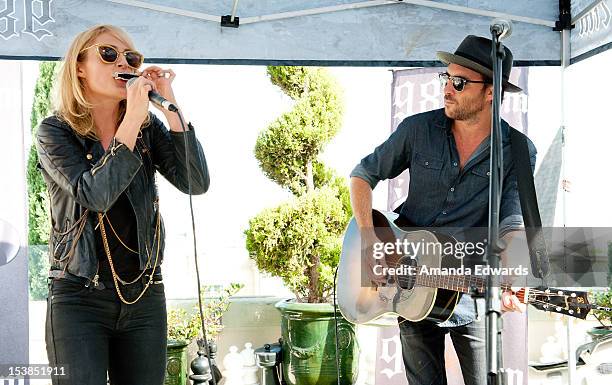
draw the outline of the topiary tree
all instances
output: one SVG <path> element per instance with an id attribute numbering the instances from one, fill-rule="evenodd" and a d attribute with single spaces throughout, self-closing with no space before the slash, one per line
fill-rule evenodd
<path id="1" fill-rule="evenodd" d="M 302 67 L 270 66 L 267 71 L 272 83 L 278 86 L 295 101 L 294 109 L 283 114 L 258 136 L 255 148 L 255 155 L 265 175 L 282 187 L 289 189 L 294 196 L 292 200 L 272 209 L 266 209 L 249 221 L 249 228 L 245 231 L 247 250 L 261 271 L 280 277 L 301 302 L 317 303 L 327 300 L 331 293 L 333 282 L 333 272 L 338 264 L 341 248 L 341 235 L 352 214 L 346 181 L 318 160 L 318 156 L 327 143 L 334 137 L 340 128 L 343 108 L 339 88 L 327 71 L 319 68 Z"/>
<path id="2" fill-rule="evenodd" d="M 28 220 L 29 228 L 28 232 L 29 252 L 29 283 L 30 299 L 35 300 L 40 300 L 45 298 L 47 292 L 46 279 L 49 267 L 48 254 L 48 246 L 50 225 L 48 196 L 45 183 L 38 167 L 38 157 L 35 146 L 32 145 L 29 153 L 27 169 L 28 201 Z M 51 113 L 51 91 L 57 67 L 57 62 L 42 62 L 39 67 L 39 76 L 36 83 L 31 116 L 31 131 L 34 140 L 37 128 L 40 122 Z"/>

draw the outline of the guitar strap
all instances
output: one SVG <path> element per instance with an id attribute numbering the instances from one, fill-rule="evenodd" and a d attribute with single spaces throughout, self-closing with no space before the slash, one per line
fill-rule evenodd
<path id="1" fill-rule="evenodd" d="M 541 278 L 543 286 L 547 286 L 545 281 L 549 271 L 549 261 L 547 248 L 542 229 L 542 225 L 537 200 L 527 141 L 527 137 L 522 133 L 515 129 L 511 128 L 510 138 L 512 155 L 516 171 L 521 209 L 525 228 L 530 258 L 532 273 L 536 278 Z"/>

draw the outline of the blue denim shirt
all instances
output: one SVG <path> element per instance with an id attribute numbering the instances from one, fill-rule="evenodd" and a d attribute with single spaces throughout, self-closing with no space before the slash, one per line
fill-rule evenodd
<path id="1" fill-rule="evenodd" d="M 452 131 L 452 120 L 446 117 L 443 108 L 405 118 L 389 138 L 361 161 L 349 175 L 366 180 L 373 190 L 379 181 L 396 177 L 406 169 L 410 169 L 409 194 L 401 209 L 401 214 L 416 226 L 465 228 L 470 227 L 487 227 L 488 219 L 490 153 L 490 137 L 486 138 L 477 148 L 466 163 L 463 169 L 460 168 L 459 157 Z M 510 126 L 502 119 L 502 132 L 504 176 L 500 209 L 500 236 L 511 230 L 523 227 L 517 181 L 510 145 Z M 457 326 L 467 324 L 475 319 L 474 304 L 470 297 L 464 294 L 453 316 L 441 326 Z M 532 172 L 535 168 L 536 150 L 532 142 L 528 140 Z"/>

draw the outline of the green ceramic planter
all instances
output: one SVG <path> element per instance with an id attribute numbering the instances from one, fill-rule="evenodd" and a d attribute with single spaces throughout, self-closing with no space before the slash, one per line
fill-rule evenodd
<path id="1" fill-rule="evenodd" d="M 599 327 L 594 327 L 589 330 L 588 333 L 594 339 L 598 339 L 609 335 L 612 334 L 612 327 L 598 326 Z"/>
<path id="2" fill-rule="evenodd" d="M 282 368 L 285 380 L 290 385 L 337 385 L 335 346 L 335 332 L 333 306 L 329 304 L 318 304 L 298 303 L 288 300 L 279 302 L 275 305 L 281 313 L 282 354 L 283 358 Z M 341 385 L 351 385 L 356 381 L 358 367 L 359 349 L 355 335 L 355 326 L 344 319 L 338 310 L 338 329 Z"/>
<path id="3" fill-rule="evenodd" d="M 187 376 L 187 353 L 186 349 L 188 345 L 185 341 L 168 340 L 167 345 L 167 359 L 164 385 L 185 385 Z"/>

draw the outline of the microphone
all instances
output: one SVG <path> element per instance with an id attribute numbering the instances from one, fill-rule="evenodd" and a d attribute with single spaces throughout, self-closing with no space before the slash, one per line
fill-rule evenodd
<path id="1" fill-rule="evenodd" d="M 178 108 L 173 104 L 153 90 L 148 91 L 148 97 L 150 101 L 156 105 L 165 109 L 172 112 L 177 112 Z M 136 81 L 137 77 L 133 77 L 127 81 L 126 87 L 128 87 Z"/>
<path id="2" fill-rule="evenodd" d="M 490 31 L 496 33 L 500 41 L 510 36 L 512 32 L 512 23 L 508 20 L 499 18 L 495 18 L 491 23 L 490 27 Z"/>

